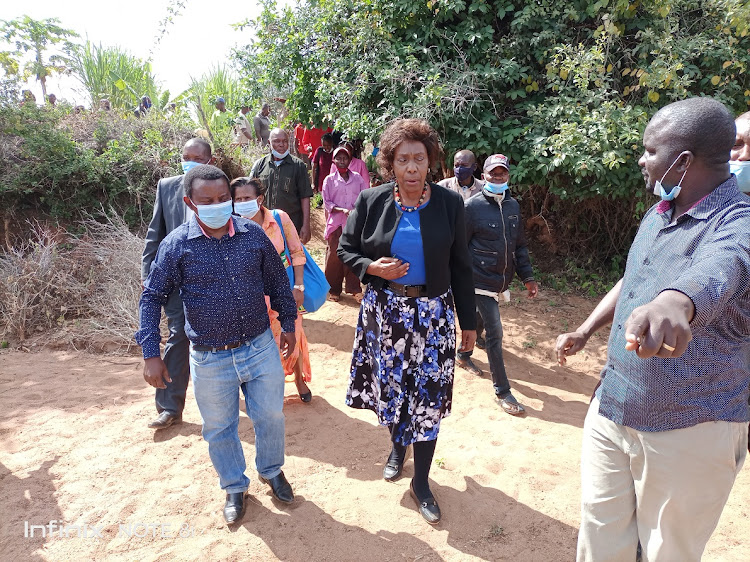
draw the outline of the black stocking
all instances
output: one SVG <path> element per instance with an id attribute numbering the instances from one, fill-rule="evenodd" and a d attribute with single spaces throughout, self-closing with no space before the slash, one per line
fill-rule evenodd
<path id="1" fill-rule="evenodd" d="M 395 440 L 394 432 L 396 425 L 389 425 L 389 429 L 391 434 L 392 446 L 392 450 L 389 456 L 389 461 L 395 461 L 399 466 L 403 464 L 405 459 L 407 450 L 407 446 L 405 446 Z"/>
<path id="2" fill-rule="evenodd" d="M 414 459 L 414 476 L 412 481 L 412 485 L 415 493 L 420 501 L 425 500 L 433 496 L 430 490 L 428 480 L 436 445 L 436 439 L 429 441 L 421 441 L 413 443 Z"/>

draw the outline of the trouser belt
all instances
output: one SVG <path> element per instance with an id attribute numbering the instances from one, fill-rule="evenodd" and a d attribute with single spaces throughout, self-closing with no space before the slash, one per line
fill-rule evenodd
<path id="1" fill-rule="evenodd" d="M 394 293 L 400 296 L 409 297 L 428 297 L 427 286 L 425 285 L 404 285 L 396 283 L 392 281 L 387 281 L 385 286 Z"/>
<path id="2" fill-rule="evenodd" d="M 207 352 L 211 352 L 224 351 L 234 349 L 249 343 L 249 340 L 245 340 L 243 341 L 239 341 L 220 346 L 209 346 L 193 345 L 192 349 L 196 351 Z"/>

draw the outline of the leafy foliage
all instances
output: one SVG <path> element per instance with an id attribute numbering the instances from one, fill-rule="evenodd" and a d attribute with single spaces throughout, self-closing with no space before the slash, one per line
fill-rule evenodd
<path id="1" fill-rule="evenodd" d="M 7 51 L 0 53 L 0 63 L 8 74 L 21 74 L 24 80 L 33 76 L 40 82 L 44 98 L 47 99 L 46 78 L 53 73 L 59 73 L 65 71 L 70 60 L 64 55 L 59 53 L 46 56 L 47 51 L 54 46 L 69 47 L 72 43 L 67 39 L 78 35 L 74 32 L 63 28 L 59 26 L 60 20 L 56 18 L 50 18 L 42 20 L 35 20 L 27 16 L 8 21 L 3 20 L 0 24 L 0 33 L 7 44 L 14 45 L 16 51 Z"/>
<path id="2" fill-rule="evenodd" d="M 108 47 L 93 44 L 88 41 L 71 49 L 71 70 L 82 83 L 91 100 L 91 107 L 97 107 L 100 99 L 109 99 L 112 107 L 131 110 L 139 104 L 141 96 L 148 95 L 159 109 L 163 108 L 169 95 L 168 91 L 163 104 L 161 98 L 165 97 L 159 90 L 149 62 L 141 60 L 118 47 Z"/>
<path id="3" fill-rule="evenodd" d="M 68 220 L 105 208 L 112 209 L 133 227 L 139 228 L 150 219 L 156 183 L 161 177 L 178 174 L 181 147 L 192 135 L 192 125 L 189 121 L 167 120 L 156 114 L 141 119 L 131 116 L 122 117 L 114 112 L 68 113 L 63 109 L 38 108 L 33 105 L 0 107 L 0 200 L 5 219 L 17 219 L 27 214 L 46 215 Z"/>
<path id="4" fill-rule="evenodd" d="M 251 23 L 258 38 L 234 57 L 256 81 L 284 90 L 291 115 L 305 122 L 331 122 L 354 137 L 376 138 L 388 123 L 399 116 L 424 117 L 439 131 L 448 155 L 461 148 L 471 149 L 480 159 L 499 151 L 509 155 L 514 164 L 511 179 L 537 234 L 553 252 L 608 267 L 629 245 L 639 218 L 652 201 L 642 191 L 643 182 L 637 164 L 641 148 L 641 135 L 650 115 L 668 102 L 694 95 L 713 95 L 740 113 L 750 105 L 750 29 L 750 6 L 741 0 L 355 0 L 305 0 L 294 9 L 266 0 L 261 16 Z"/>

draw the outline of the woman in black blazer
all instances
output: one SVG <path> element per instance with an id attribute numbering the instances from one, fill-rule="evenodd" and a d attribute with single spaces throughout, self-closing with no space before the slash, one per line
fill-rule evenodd
<path id="1" fill-rule="evenodd" d="M 376 411 L 380 424 L 388 426 L 391 434 L 392 450 L 384 468 L 384 478 L 391 482 L 401 475 L 408 445 L 414 444 L 414 474 L 410 489 L 422 515 L 429 523 L 437 523 L 442 515 L 429 486 L 428 479 L 441 419 L 450 413 L 456 348 L 455 312 L 461 327 L 461 351 L 472 350 L 476 338 L 474 291 L 471 260 L 465 237 L 463 200 L 459 195 L 426 180 L 427 174 L 438 158 L 440 147 L 437 134 L 427 122 L 415 119 L 402 119 L 394 122 L 381 136 L 378 163 L 383 174 L 396 181 L 361 192 L 340 239 L 338 255 L 368 286 L 361 306 L 355 340 L 347 399 L 348 406 Z"/>

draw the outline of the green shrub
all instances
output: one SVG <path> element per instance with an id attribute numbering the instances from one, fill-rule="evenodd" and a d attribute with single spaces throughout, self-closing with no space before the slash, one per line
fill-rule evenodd
<path id="1" fill-rule="evenodd" d="M 23 216 L 50 216 L 67 221 L 104 209 L 113 209 L 125 219 L 132 228 L 140 229 L 150 219 L 155 187 L 160 177 L 178 174 L 181 146 L 193 135 L 191 122 L 173 122 L 156 115 L 140 119 L 111 112 L 98 112 L 75 114 L 32 106 L 7 106 L 0 106 L 0 148 L 4 156 L 0 161 L 0 200 L 6 219 L 19 213 Z"/>
<path id="2" fill-rule="evenodd" d="M 427 118 L 439 132 L 449 159 L 457 149 L 469 148 L 482 158 L 499 151 L 510 156 L 514 166 L 510 176 L 515 195 L 522 197 L 525 217 L 542 221 L 535 235 L 556 255 L 609 271 L 613 258 L 627 251 L 642 213 L 655 201 L 645 191 L 637 163 L 641 150 L 641 136 L 648 118 L 666 103 L 694 95 L 709 95 L 724 101 L 737 113 L 747 111 L 750 100 L 750 4 L 743 0 L 522 0 L 304 0 L 295 8 L 278 8 L 273 0 L 266 0 L 261 16 L 251 24 L 257 33 L 255 43 L 235 52 L 235 59 L 255 82 L 284 91 L 291 116 L 317 123 L 335 120 L 336 127 L 355 137 L 376 138 L 393 119 L 403 116 Z"/>

